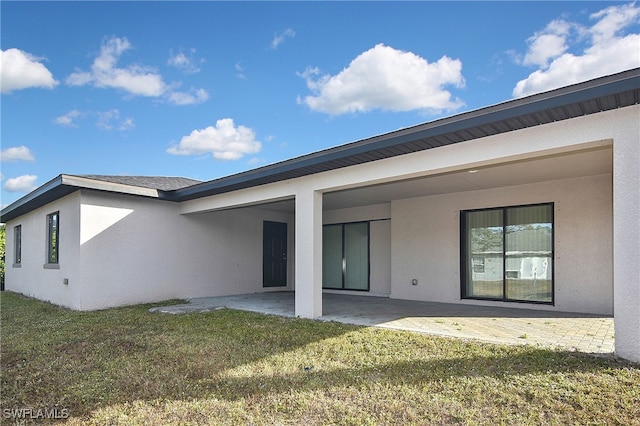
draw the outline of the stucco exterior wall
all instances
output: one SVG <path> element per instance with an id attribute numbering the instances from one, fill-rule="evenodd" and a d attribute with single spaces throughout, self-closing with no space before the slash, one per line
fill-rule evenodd
<path id="1" fill-rule="evenodd" d="M 82 196 L 80 231 L 80 283 L 83 296 L 74 308 L 85 310 L 171 299 L 248 293 L 266 291 L 262 286 L 262 225 L 264 220 L 270 220 L 291 223 L 290 215 L 254 208 L 249 208 L 184 216 L 178 214 L 178 204 L 140 197 L 84 191 Z M 293 255 L 289 259 L 290 268 L 288 289 L 293 287 Z M 268 290 L 284 290 L 280 287 Z"/>
<path id="2" fill-rule="evenodd" d="M 507 306 L 511 303 L 462 300 L 460 294 L 460 211 L 464 210 L 551 202 L 555 203 L 555 306 L 510 304 L 517 307 L 613 315 L 613 295 L 612 202 L 611 175 L 595 176 L 476 191 L 392 201 L 392 286 L 391 297 L 451 303 L 463 303 Z M 418 279 L 418 286 L 412 285 L 412 279 Z"/>
<path id="3" fill-rule="evenodd" d="M 7 223 L 7 248 L 6 289 L 74 309 L 87 310 L 170 299 L 258 292 L 290 290 L 294 288 L 294 250 L 293 215 L 256 208 L 248 208 L 184 216 L 178 215 L 178 204 L 148 198 L 84 190 L 79 191 Z M 287 287 L 262 288 L 262 228 L 264 220 L 288 223 L 289 254 Z M 47 214 L 60 212 L 60 260 L 57 268 L 44 267 L 46 256 Z M 14 228 L 17 224 L 22 226 L 22 263 L 14 266 Z"/>
<path id="4" fill-rule="evenodd" d="M 218 296 L 269 291 L 293 290 L 294 280 L 293 219 L 289 214 L 255 208 L 245 208 L 231 211 L 221 211 L 202 214 L 181 216 L 178 219 L 181 224 L 181 245 L 185 253 L 181 275 L 184 285 L 188 286 L 188 297 Z M 264 288 L 262 275 L 263 259 L 263 224 L 264 220 L 287 223 L 288 255 L 287 287 Z"/>
<path id="5" fill-rule="evenodd" d="M 76 260 L 79 256 L 79 248 L 77 242 L 79 238 L 79 230 L 77 225 L 80 213 L 79 208 L 80 192 L 78 191 L 60 199 L 43 207 L 32 211 L 6 224 L 6 290 L 15 292 L 63 306 L 75 308 L 79 305 L 80 295 L 79 288 L 73 284 L 80 279 L 80 271 Z M 59 262 L 58 267 L 45 267 L 47 255 L 47 234 L 48 230 L 47 215 L 59 211 Z M 22 260 L 20 265 L 14 265 L 15 254 L 14 249 L 14 227 L 19 225 L 22 229 L 22 247 L 21 254 Z"/>
<path id="6" fill-rule="evenodd" d="M 640 119 L 640 106 L 629 110 L 629 125 L 620 129 L 621 134 L 614 140 L 614 202 L 614 270 L 615 284 L 614 288 L 615 316 L 616 354 L 640 363 L 640 195 Z"/>
<path id="7" fill-rule="evenodd" d="M 81 273 L 78 282 L 71 282 L 70 286 L 81 286 L 81 297 L 76 309 L 88 310 L 181 297 L 184 288 L 179 279 L 183 254 L 176 244 L 178 236 L 177 209 L 175 203 L 140 197 L 83 190 L 79 208 L 80 213 L 78 246 L 80 254 L 78 261 Z"/>

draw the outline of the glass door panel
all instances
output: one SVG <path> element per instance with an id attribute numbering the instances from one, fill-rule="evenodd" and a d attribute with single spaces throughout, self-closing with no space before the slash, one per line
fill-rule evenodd
<path id="1" fill-rule="evenodd" d="M 468 251 L 466 261 L 466 297 L 472 297 L 498 299 L 503 298 L 503 276 L 504 272 L 503 249 L 503 232 L 502 227 L 503 219 L 501 210 L 488 210 L 469 212 L 465 214 L 465 225 Z"/>
<path id="2" fill-rule="evenodd" d="M 351 290 L 369 290 L 369 223 L 353 223 L 344 225 L 344 257 L 345 271 L 344 288 Z"/>
<path id="3" fill-rule="evenodd" d="M 510 208 L 506 211 L 505 242 L 505 255 L 507 268 L 506 285 L 506 299 L 541 302 L 552 302 L 552 270 L 553 234 L 552 229 L 553 217 L 553 205 L 540 205 Z"/>
<path id="4" fill-rule="evenodd" d="M 342 231 L 342 225 L 328 225 L 323 227 L 323 288 L 336 289 L 342 289 L 343 285 L 342 276 L 343 276 Z"/>

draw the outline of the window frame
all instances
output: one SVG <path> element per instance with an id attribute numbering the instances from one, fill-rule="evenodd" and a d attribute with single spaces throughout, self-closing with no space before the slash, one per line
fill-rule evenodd
<path id="1" fill-rule="evenodd" d="M 59 265 L 60 255 L 60 212 L 56 211 L 47 215 L 47 242 L 45 267 L 48 266 L 56 267 Z"/>
<path id="2" fill-rule="evenodd" d="M 543 203 L 527 204 L 475 209 L 461 210 L 459 218 L 460 222 L 460 297 L 464 300 L 474 300 L 491 301 L 545 305 L 555 306 L 555 213 L 555 202 L 545 202 Z M 551 250 L 550 257 L 552 264 L 550 281 L 551 281 L 551 301 L 512 299 L 507 297 L 507 255 L 506 234 L 505 230 L 507 226 L 507 213 L 510 209 L 514 209 L 526 207 L 536 207 L 539 206 L 549 206 L 551 209 Z M 469 269 L 469 264 L 468 260 L 472 259 L 473 255 L 467 246 L 466 214 L 470 213 L 483 211 L 502 211 L 502 236 L 503 240 L 502 245 L 502 297 L 489 297 L 471 296 L 467 295 L 467 284 Z"/>
<path id="3" fill-rule="evenodd" d="M 22 225 L 20 224 L 15 226 L 14 227 L 14 242 L 13 240 L 14 256 L 13 267 L 17 267 L 17 268 L 21 267 L 22 263 Z"/>

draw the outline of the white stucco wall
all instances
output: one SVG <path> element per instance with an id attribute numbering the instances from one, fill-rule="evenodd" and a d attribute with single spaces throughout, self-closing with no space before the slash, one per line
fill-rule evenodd
<path id="1" fill-rule="evenodd" d="M 391 297 L 451 303 L 463 303 L 521 307 L 613 315 L 612 224 L 612 205 L 611 174 L 533 184 L 392 201 L 392 286 Z M 460 299 L 460 210 L 543 203 L 555 202 L 555 306 L 514 304 Z M 412 279 L 418 279 L 418 286 L 411 285 Z"/>
<path id="2" fill-rule="evenodd" d="M 80 278 L 80 271 L 76 260 L 79 256 L 79 248 L 77 242 L 79 238 L 79 228 L 74 225 L 78 222 L 80 213 L 79 208 L 80 192 L 75 192 L 43 207 L 32 211 L 6 224 L 6 265 L 5 269 L 6 279 L 6 290 L 15 292 L 63 306 L 72 307 L 78 306 L 80 296 L 79 289 L 75 284 Z M 46 259 L 48 225 L 46 216 L 59 210 L 59 263 L 57 268 L 45 267 Z M 14 264 L 14 228 L 17 224 L 22 226 L 22 261 L 19 267 Z M 64 284 L 66 278 L 70 284 Z"/>
<path id="3" fill-rule="evenodd" d="M 389 296 L 391 292 L 391 220 L 381 220 L 371 222 L 370 227 L 370 291 L 372 295 L 381 296 Z"/>
<path id="4" fill-rule="evenodd" d="M 285 289 L 281 287 L 269 289 L 262 289 L 262 226 L 264 219 L 290 223 L 292 218 L 286 214 L 253 208 L 181 216 L 175 203 L 133 196 L 83 191 L 81 210 L 80 255 L 82 297 L 75 308 L 85 310 L 170 299 L 236 294 Z M 293 256 L 290 256 L 290 282 L 288 289 L 293 286 Z"/>
<path id="5" fill-rule="evenodd" d="M 74 309 L 87 310 L 170 299 L 285 290 L 293 290 L 295 265 L 293 219 L 289 214 L 256 208 L 248 208 L 184 216 L 179 215 L 176 203 L 134 196 L 82 190 L 7 223 L 7 250 L 6 289 Z M 288 223 L 289 254 L 288 283 L 286 287 L 262 288 L 262 228 L 264 220 Z M 46 250 L 47 214 L 60 211 L 60 259 L 58 268 L 45 268 Z M 13 227 L 22 225 L 22 264 L 13 266 Z"/>
<path id="6" fill-rule="evenodd" d="M 77 242 L 80 248 L 79 265 L 81 273 L 79 282 L 69 284 L 81 286 L 81 299 L 76 309 L 88 310 L 181 297 L 183 288 L 179 278 L 183 255 L 176 244 L 178 236 L 177 206 L 173 203 L 147 198 L 83 190 L 80 208 L 80 237 Z"/>
<path id="7" fill-rule="evenodd" d="M 178 217 L 181 224 L 181 246 L 185 248 L 185 257 L 181 275 L 184 281 L 189 283 L 189 297 L 214 296 L 260 292 L 289 290 L 293 288 L 293 268 L 294 262 L 292 217 L 288 214 L 254 208 L 246 208 L 229 211 L 223 211 Z M 287 287 L 263 288 L 262 266 L 263 268 L 263 224 L 264 220 L 288 223 L 287 236 L 289 240 L 288 249 L 288 260 Z"/>
<path id="8" fill-rule="evenodd" d="M 614 141 L 614 203 L 614 276 L 615 280 L 614 293 L 614 300 L 616 347 L 616 354 L 627 359 L 640 362 L 640 118 L 640 105 L 625 112 L 629 114 L 629 125 L 619 129 L 620 134 Z"/>
<path id="9" fill-rule="evenodd" d="M 6 289 L 74 309 L 87 310 L 170 299 L 292 289 L 294 284 L 293 221 L 289 214 L 251 208 L 187 216 L 178 215 L 178 204 L 146 198 L 82 190 L 7 223 L 7 252 Z M 262 224 L 266 220 L 289 223 L 289 266 L 287 287 L 264 289 L 262 285 Z M 47 215 L 56 211 L 60 212 L 60 260 L 57 268 L 45 267 L 46 249 Z M 13 264 L 14 228 L 17 224 L 22 226 L 22 261 L 19 266 Z"/>

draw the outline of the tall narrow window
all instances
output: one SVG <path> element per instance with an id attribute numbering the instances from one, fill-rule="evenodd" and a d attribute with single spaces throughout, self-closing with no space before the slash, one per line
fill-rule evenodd
<path id="1" fill-rule="evenodd" d="M 323 289 L 335 289 L 369 291 L 369 222 L 364 222 L 329 225 L 323 226 Z"/>
<path id="2" fill-rule="evenodd" d="M 470 298 L 509 301 L 521 301 L 537 303 L 553 303 L 553 203 L 540 205 L 509 207 L 461 212 L 461 240 L 462 298 Z"/>
<path id="3" fill-rule="evenodd" d="M 59 264 L 59 212 L 55 212 L 47 216 L 48 229 L 47 236 L 48 234 L 47 242 L 48 240 L 47 255 L 47 264 Z"/>
<path id="4" fill-rule="evenodd" d="M 21 258 L 22 238 L 21 225 L 14 226 L 14 265 L 21 265 Z"/>

